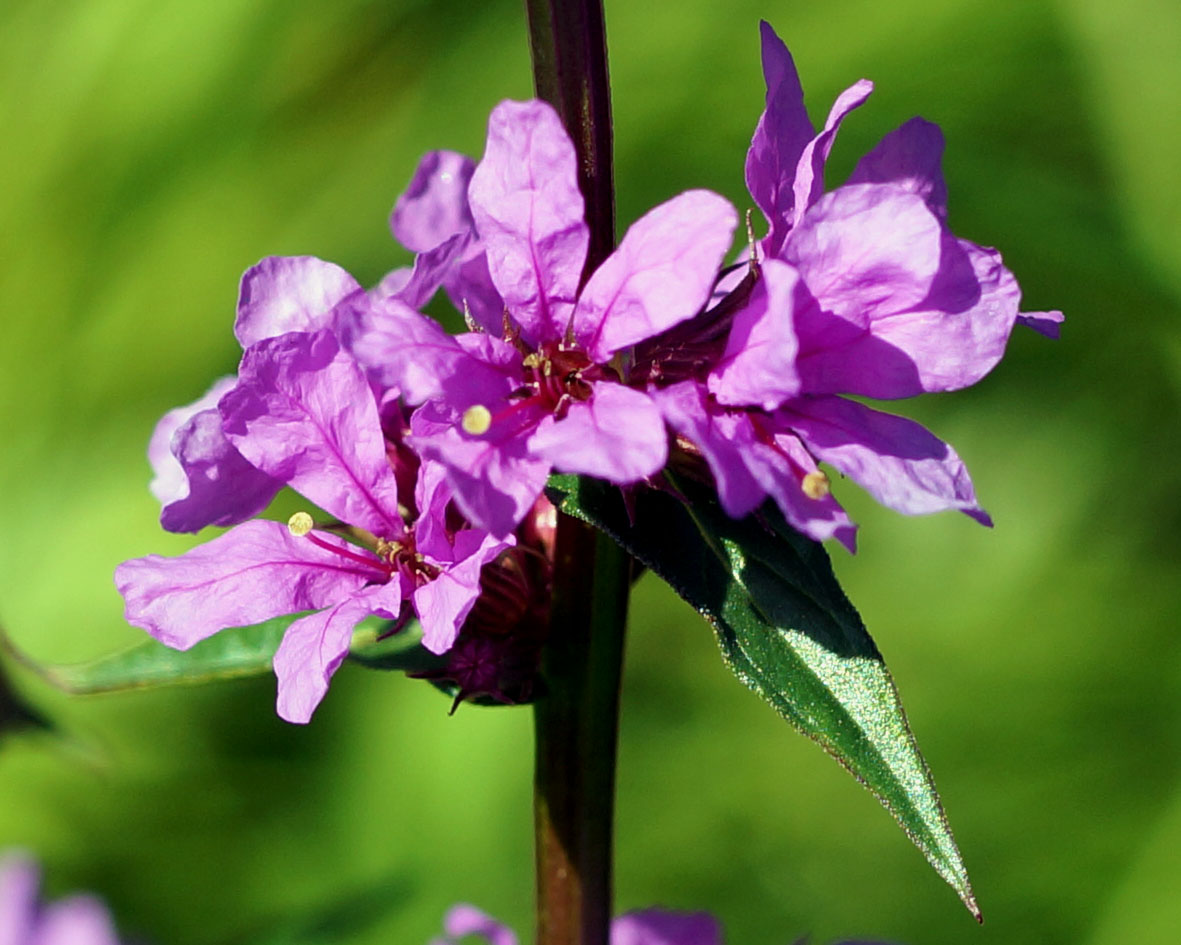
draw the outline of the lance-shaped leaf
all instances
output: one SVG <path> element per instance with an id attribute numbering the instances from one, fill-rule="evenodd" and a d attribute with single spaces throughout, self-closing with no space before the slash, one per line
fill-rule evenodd
<path id="1" fill-rule="evenodd" d="M 253 626 L 223 630 L 183 651 L 173 649 L 151 638 L 129 648 L 88 661 L 71 664 L 44 664 L 15 649 L 8 640 L 2 641 L 12 656 L 52 685 L 72 694 L 92 694 L 179 684 L 194 684 L 267 674 L 272 671 L 272 660 L 288 626 L 303 614 L 296 614 L 276 618 Z M 433 666 L 437 660 L 421 647 L 417 624 L 381 641 L 372 626 L 362 624 L 354 633 L 350 656 L 385 669 L 416 670 Z"/>
<path id="2" fill-rule="evenodd" d="M 896 689 L 880 653 L 836 579 L 823 546 L 793 531 L 770 504 L 748 518 L 733 521 L 712 498 L 686 486 L 687 504 L 667 494 L 649 490 L 634 497 L 630 514 L 617 490 L 599 481 L 569 476 L 553 476 L 547 492 L 559 508 L 604 530 L 643 564 L 663 578 L 713 625 L 725 660 L 740 680 L 770 703 L 796 729 L 818 743 L 876 796 L 978 920 L 980 913 L 929 770 L 911 732 Z"/>

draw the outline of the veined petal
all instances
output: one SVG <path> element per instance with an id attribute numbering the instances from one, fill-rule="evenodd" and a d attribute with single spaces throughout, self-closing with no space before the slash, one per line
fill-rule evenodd
<path id="1" fill-rule="evenodd" d="M 469 246 L 461 263 L 450 271 L 444 282 L 444 289 L 455 308 L 477 325 L 498 338 L 503 330 L 505 303 L 492 280 L 488 265 L 487 255 L 480 243 L 474 241 Z"/>
<path id="2" fill-rule="evenodd" d="M 650 337 L 696 314 L 705 306 L 722 261 L 732 242 L 738 214 L 726 199 L 708 190 L 687 191 L 651 210 L 630 227 L 617 248 L 596 270 L 579 296 L 573 323 L 575 336 L 594 361 L 605 364 L 616 351 Z"/>
<path id="3" fill-rule="evenodd" d="M 294 621 L 287 630 L 272 662 L 278 681 L 277 714 L 286 721 L 299 724 L 307 723 L 326 692 L 331 678 L 347 654 L 355 625 L 373 613 L 379 613 L 387 617 L 395 617 L 400 610 L 401 592 L 397 582 L 366 589 L 340 600 L 329 608 Z"/>
<path id="4" fill-rule="evenodd" d="M 623 914 L 612 921 L 610 933 L 610 945 L 723 945 L 722 928 L 717 919 L 705 912 L 676 912 L 659 909 L 648 909 Z"/>
<path id="5" fill-rule="evenodd" d="M 662 468 L 667 458 L 667 436 L 660 411 L 649 395 L 616 383 L 602 382 L 596 384 L 590 401 L 571 403 L 565 416 L 560 421 L 551 415 L 542 420 L 528 441 L 532 455 L 544 457 L 559 471 L 594 476 L 619 484 L 633 483 L 652 475 Z"/>
<path id="6" fill-rule="evenodd" d="M 885 506 L 906 514 L 926 514 L 947 509 L 960 509 L 987 526 L 992 522 L 978 505 L 968 472 L 954 450 L 915 421 L 877 411 L 858 403 L 837 397 L 809 397 L 788 402 L 776 415 L 776 422 L 792 429 L 806 444 L 812 455 L 859 483 Z"/>
<path id="7" fill-rule="evenodd" d="M 757 442 L 746 412 L 732 410 L 710 403 L 706 398 L 704 388 L 695 381 L 685 381 L 651 393 L 665 419 L 672 428 L 696 446 L 706 461 L 714 477 L 721 506 L 732 518 L 742 518 L 758 507 L 767 496 L 767 491 L 748 468 L 748 458 L 767 447 Z"/>
<path id="8" fill-rule="evenodd" d="M 500 400 L 487 405 L 493 419 L 487 431 L 476 436 L 462 430 L 460 412 L 430 401 L 412 416 L 412 445 L 425 458 L 438 461 L 446 467 L 456 504 L 472 523 L 500 537 L 508 535 L 527 513 L 542 490 L 551 469 L 551 462 L 532 453 L 529 448 L 529 435 L 548 412 L 542 407 L 530 403 Z"/>
<path id="9" fill-rule="evenodd" d="M 177 649 L 186 649 L 223 628 L 253 625 L 276 616 L 321 608 L 384 576 L 375 557 L 372 570 L 293 534 L 281 523 L 254 520 L 238 526 L 174 559 L 153 555 L 124 562 L 115 570 L 115 585 L 124 598 L 126 622 L 143 629 L 162 642 Z M 322 541 L 350 552 L 356 548 L 330 535 L 319 535 Z"/>
<path id="10" fill-rule="evenodd" d="M 340 350 L 334 334 L 324 331 L 314 334 L 294 333 L 262 341 L 248 349 L 241 363 L 239 386 L 224 397 L 219 406 L 226 436 L 252 464 L 288 484 L 337 518 L 387 538 L 401 533 L 403 526 L 397 511 L 396 480 L 389 465 L 375 400 L 361 369 L 349 354 Z"/>
<path id="11" fill-rule="evenodd" d="M 783 259 L 795 265 L 823 311 L 833 313 L 856 329 L 868 329 L 876 319 L 915 307 L 927 297 L 941 266 L 943 226 L 920 198 L 890 184 L 847 185 L 822 197 L 801 220 L 784 247 Z M 797 323 L 803 349 L 807 351 L 814 325 Z"/>
<path id="12" fill-rule="evenodd" d="M 520 381 L 520 356 L 503 342 L 481 334 L 482 346 L 473 352 L 460 339 L 445 332 L 438 324 L 395 299 L 385 299 L 375 305 L 362 321 L 360 330 L 352 340 L 352 349 L 358 360 L 380 384 L 398 387 L 407 403 L 416 404 L 440 398 L 462 409 L 474 403 L 482 403 L 507 395 Z"/>
<path id="13" fill-rule="evenodd" d="M 497 539 L 482 531 L 466 529 L 456 533 L 454 545 L 447 549 L 452 560 L 442 560 L 427 554 L 428 563 L 440 568 L 438 575 L 415 590 L 411 596 L 423 630 L 423 645 L 432 653 L 443 653 L 450 649 L 463 623 L 480 593 L 480 573 L 482 568 L 514 543 L 510 540 Z"/>
<path id="14" fill-rule="evenodd" d="M 351 298 L 364 298 L 365 292 L 352 276 L 339 266 L 310 256 L 266 257 L 242 276 L 234 334 L 244 349 L 261 340 L 294 331 L 312 332 L 333 326 L 334 307 Z"/>
<path id="15" fill-rule="evenodd" d="M 453 235 L 431 249 L 417 254 L 409 277 L 396 293 L 396 297 L 412 309 L 420 308 L 428 303 L 458 265 L 474 235 L 468 232 Z"/>
<path id="16" fill-rule="evenodd" d="M 469 189 L 469 201 L 476 228 L 485 247 L 491 279 L 530 345 L 562 338 L 576 295 L 590 238 L 583 219 L 584 201 L 578 188 L 575 150 L 557 114 L 548 104 L 540 101 L 519 102 L 507 101 L 495 107 L 490 117 L 486 152 L 473 175 Z"/>
<path id="17" fill-rule="evenodd" d="M 454 235 L 468 231 L 473 225 L 467 201 L 467 189 L 476 164 L 468 157 L 453 151 L 439 150 L 426 153 L 421 160 L 406 190 L 397 200 L 390 218 L 392 235 L 404 246 L 415 253 L 424 253 L 438 246 Z"/>
<path id="18" fill-rule="evenodd" d="M 802 87 L 792 58 L 786 46 L 767 22 L 761 21 L 760 26 L 763 70 L 766 86 L 765 109 L 757 124 L 745 162 L 745 177 L 748 189 L 770 224 L 768 255 L 776 255 L 790 227 L 796 169 L 803 150 L 814 135 L 814 129 L 804 106 Z"/>
<path id="19" fill-rule="evenodd" d="M 760 277 L 745 308 L 735 316 L 723 355 L 708 377 L 708 389 L 720 403 L 730 405 L 754 405 L 769 410 L 802 391 L 795 361 L 799 346 L 793 319 L 794 297 L 800 275 L 794 267 L 774 259 L 767 259 L 760 266 Z"/>
<path id="20" fill-rule="evenodd" d="M 840 94 L 831 109 L 823 131 L 805 146 L 796 169 L 793 188 L 794 192 L 791 220 L 794 226 L 824 191 L 824 168 L 840 125 L 846 115 L 865 102 L 873 90 L 873 83 L 863 78 Z"/>
<path id="21" fill-rule="evenodd" d="M 889 183 L 921 197 L 936 216 L 943 221 L 947 214 L 947 191 L 941 168 L 944 140 L 939 126 L 919 117 L 914 117 L 884 137 L 878 145 L 860 160 L 847 183 Z"/>

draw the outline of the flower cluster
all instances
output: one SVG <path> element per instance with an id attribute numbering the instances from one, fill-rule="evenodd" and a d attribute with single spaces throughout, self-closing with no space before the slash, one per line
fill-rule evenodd
<path id="1" fill-rule="evenodd" d="M 791 525 L 817 541 L 834 537 L 853 550 L 855 527 L 830 491 L 821 462 L 860 483 L 883 504 L 909 515 L 956 508 L 987 524 L 956 452 L 918 424 L 841 396 L 893 399 L 972 385 L 997 363 L 1016 322 L 1054 335 L 1060 313 L 1020 314 L 1018 286 L 996 252 L 956 237 L 947 226 L 939 129 L 916 118 L 885 137 L 842 186 L 825 193 L 823 168 L 841 121 L 873 88 L 862 80 L 840 95 L 820 132 L 809 122 L 791 55 L 769 26 L 762 24 L 766 103 L 746 159 L 746 184 L 769 229 L 727 268 L 739 214 L 724 197 L 700 189 L 675 196 L 633 223 L 608 259 L 587 272 L 588 233 L 574 147 L 554 109 L 542 102 L 505 102 L 493 109 L 482 161 L 443 151 L 427 154 L 390 217 L 394 235 L 416 258 L 368 291 L 339 266 L 310 257 L 267 258 L 244 274 L 234 331 L 244 350 L 237 376 L 219 380 L 201 400 L 164 416 L 149 445 L 164 528 L 180 532 L 232 524 L 230 531 L 175 559 L 150 556 L 123 563 L 115 574 L 129 621 L 172 647 L 186 648 L 220 630 L 296 613 L 274 661 L 282 717 L 307 722 L 346 653 L 357 622 L 374 614 L 398 627 L 417 614 L 427 649 L 450 657 L 442 674 L 462 690 L 514 702 L 528 697 L 544 624 L 553 513 L 541 492 L 552 471 L 593 476 L 630 489 L 675 486 L 674 468 L 710 479 L 726 512 L 740 518 L 771 498 Z M 468 331 L 452 336 L 419 311 L 442 288 L 463 313 Z M 254 519 L 286 485 L 316 507 L 283 523 Z"/>
<path id="2" fill-rule="evenodd" d="M 38 900 L 39 870 L 33 861 L 22 855 L 10 854 L 0 860 L 0 942 L 4 945 L 119 945 L 108 911 L 99 900 L 89 895 L 77 895 L 43 906 Z"/>

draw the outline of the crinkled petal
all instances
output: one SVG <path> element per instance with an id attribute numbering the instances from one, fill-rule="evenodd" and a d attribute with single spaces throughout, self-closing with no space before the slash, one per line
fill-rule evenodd
<path id="1" fill-rule="evenodd" d="M 109 912 L 100 900 L 90 895 L 77 895 L 52 904 L 45 909 L 35 934 L 25 940 L 19 940 L 16 945 L 119 945 Z"/>
<path id="2" fill-rule="evenodd" d="M 578 188 L 574 147 L 554 109 L 542 101 L 517 102 L 506 101 L 496 107 L 490 117 L 486 152 L 473 175 L 469 190 L 470 208 L 486 252 L 491 279 L 530 345 L 562 338 L 573 307 L 587 251 L 589 232 L 583 220 L 584 201 Z"/>
<path id="3" fill-rule="evenodd" d="M 404 527 L 398 514 L 396 481 L 388 462 L 376 402 L 364 375 L 352 356 L 340 349 L 333 333 L 325 331 L 314 334 L 295 333 L 259 342 L 248 349 L 241 362 L 238 387 L 223 398 L 219 407 L 227 437 L 252 464 L 281 480 L 342 521 L 388 538 L 400 534 Z"/>
<path id="4" fill-rule="evenodd" d="M 795 363 L 799 345 L 794 326 L 794 301 L 799 275 L 793 266 L 769 258 L 760 265 L 760 276 L 746 306 L 735 316 L 723 355 L 708 377 L 708 389 L 720 403 L 730 405 L 754 405 L 769 410 L 801 392 L 801 384 Z"/>
<path id="5" fill-rule="evenodd" d="M 466 936 L 481 936 L 491 945 L 518 945 L 518 938 L 511 929 L 475 907 L 467 904 L 458 904 L 449 910 L 444 920 L 444 927 L 447 935 L 457 939 Z"/>
<path id="6" fill-rule="evenodd" d="M 397 298 L 411 308 L 416 309 L 423 307 L 430 301 L 460 263 L 467 248 L 474 237 L 470 232 L 454 235 L 435 247 L 417 255 L 409 278 L 396 294 Z"/>
<path id="7" fill-rule="evenodd" d="M 521 383 L 520 357 L 511 347 L 496 339 L 481 334 L 482 342 L 465 344 L 460 337 L 449 335 L 438 324 L 395 299 L 386 299 L 374 306 L 363 321 L 361 329 L 351 342 L 352 351 L 371 376 L 386 386 L 397 386 L 408 404 L 416 404 L 435 399 L 442 399 L 462 409 L 474 403 L 484 403 L 504 396 Z"/>
<path id="8" fill-rule="evenodd" d="M 184 650 L 222 629 L 252 625 L 273 617 L 321 608 L 384 576 L 375 558 L 372 569 L 291 534 L 285 525 L 268 521 L 246 522 L 174 559 L 155 555 L 122 562 L 115 571 L 115 585 L 125 600 L 125 619 L 171 647 Z M 354 553 L 356 548 L 328 534 L 318 535 L 321 541 Z"/>
<path id="9" fill-rule="evenodd" d="M 667 437 L 659 408 L 647 394 L 615 383 L 603 382 L 596 384 L 590 401 L 571 403 L 565 416 L 559 420 L 551 415 L 542 420 L 529 441 L 529 448 L 534 455 L 544 457 L 562 472 L 585 474 L 620 484 L 632 483 L 653 475 L 662 468 L 667 458 Z"/>
<path id="10" fill-rule="evenodd" d="M 399 197 L 391 214 L 390 225 L 394 237 L 405 247 L 416 253 L 424 253 L 438 246 L 456 234 L 467 232 L 472 226 L 472 218 L 468 207 L 467 189 L 476 164 L 467 156 L 448 150 L 427 152 L 421 160 L 405 192 Z"/>
<path id="11" fill-rule="evenodd" d="M 687 191 L 651 210 L 629 228 L 616 250 L 599 266 L 582 291 L 573 318 L 574 335 L 594 361 L 605 364 L 616 351 L 650 337 L 700 312 L 706 304 L 721 264 L 733 240 L 738 214 L 727 200 L 708 190 Z"/>
<path id="12" fill-rule="evenodd" d="M 169 411 L 158 423 L 149 442 L 148 456 L 155 475 L 149 487 L 153 494 L 162 504 L 161 526 L 171 532 L 196 532 L 209 525 L 227 526 L 247 520 L 263 510 L 283 485 L 249 464 L 224 436 L 216 406 L 221 397 L 236 385 L 236 377 L 218 379 L 203 397 L 191 404 Z"/>
<path id="13" fill-rule="evenodd" d="M 423 646 L 433 653 L 443 653 L 451 648 L 463 623 L 479 595 L 481 569 L 514 543 L 510 540 L 497 539 L 485 532 L 470 529 L 456 532 L 454 545 L 444 552 L 450 554 L 452 560 L 440 560 L 421 548 L 429 563 L 441 569 L 436 577 L 420 586 L 413 593 L 413 602 L 423 630 Z"/>
<path id="14" fill-rule="evenodd" d="M 767 495 L 767 491 L 750 471 L 746 462 L 751 454 L 767 448 L 755 440 L 753 430 L 745 412 L 726 409 L 706 399 L 704 388 L 694 381 L 684 381 L 652 393 L 665 419 L 672 428 L 691 442 L 700 450 L 714 476 L 720 505 L 732 518 L 742 518 L 759 506 Z"/>
<path id="15" fill-rule="evenodd" d="M 947 191 L 941 168 L 944 140 L 939 126 L 920 117 L 914 117 L 884 137 L 874 149 L 861 158 L 847 183 L 889 183 L 921 197 L 934 214 L 942 220 L 947 216 Z"/>
<path id="16" fill-rule="evenodd" d="M 465 319 L 497 337 L 501 335 L 504 325 L 505 304 L 492 280 L 488 265 L 487 255 L 479 242 L 470 244 L 461 263 L 451 269 L 444 283 L 444 289 L 457 310 L 465 314 Z"/>
<path id="17" fill-rule="evenodd" d="M 30 858 L 21 854 L 9 853 L 0 862 L 0 943 L 18 945 L 25 945 L 32 933 L 37 911 L 37 897 L 40 880 L 40 872 L 36 863 Z"/>
<path id="18" fill-rule="evenodd" d="M 918 393 L 955 390 L 976 383 L 999 362 L 1018 314 L 1020 288 L 995 251 L 958 239 L 945 231 L 941 244 L 940 265 L 927 296 L 908 309 L 885 315 L 869 315 L 866 331 L 857 331 L 842 320 L 823 315 L 800 328 L 802 347 L 798 365 L 807 393 L 848 393 L 886 399 L 914 396 Z"/>
<path id="19" fill-rule="evenodd" d="M 810 206 L 818 200 L 824 190 L 824 168 L 840 125 L 846 115 L 866 101 L 874 87 L 872 82 L 863 78 L 840 94 L 831 109 L 823 131 L 806 145 L 798 163 L 793 184 L 794 194 L 791 219 L 793 225 L 798 223 Z"/>
<path id="20" fill-rule="evenodd" d="M 825 312 L 833 314 L 856 329 L 869 329 L 875 320 L 913 308 L 928 296 L 941 264 L 943 226 L 920 198 L 890 185 L 866 184 L 842 187 L 820 199 L 797 226 L 784 248 L 784 258 L 798 268 L 807 288 Z M 797 325 L 803 350 L 807 350 L 817 327 L 807 322 Z"/>
<path id="21" fill-rule="evenodd" d="M 347 654 L 356 624 L 375 612 L 392 619 L 400 611 L 401 591 L 397 581 L 386 585 L 374 587 L 352 594 L 329 608 L 294 621 L 287 630 L 273 660 L 274 669 L 278 680 L 277 713 L 286 721 L 299 724 L 307 723 L 326 692 L 331 678 Z"/>
<path id="22" fill-rule="evenodd" d="M 1052 311 L 1029 313 L 1020 313 L 1016 318 L 1017 323 L 1024 325 L 1053 340 L 1057 340 L 1060 336 L 1060 327 L 1064 319 L 1064 314 L 1060 311 Z"/>
<path id="23" fill-rule="evenodd" d="M 766 86 L 766 104 L 755 130 L 745 162 L 745 177 L 748 189 L 770 224 L 768 254 L 776 256 L 790 226 L 794 198 L 794 183 L 797 165 L 805 147 L 814 137 L 814 129 L 804 106 L 802 87 L 792 58 L 786 46 L 766 21 L 760 23 L 763 70 Z"/>
<path id="24" fill-rule="evenodd" d="M 877 411 L 858 403 L 835 396 L 792 400 L 776 414 L 776 421 L 794 431 L 806 444 L 811 454 L 860 484 L 884 505 L 905 514 L 926 514 L 949 509 L 960 509 L 984 524 L 992 524 L 977 502 L 968 472 L 954 450 L 915 421 Z"/>
<path id="25" fill-rule="evenodd" d="M 473 524 L 500 537 L 508 535 L 527 513 L 542 490 L 551 468 L 551 462 L 532 453 L 529 448 L 529 437 L 547 411 L 539 406 L 510 401 L 493 401 L 488 406 L 495 419 L 486 433 L 474 436 L 462 430 L 460 413 L 437 403 L 427 403 L 412 416 L 412 444 L 423 457 L 441 462 L 447 469 L 456 504 Z"/>
<path id="26" fill-rule="evenodd" d="M 623 914 L 612 921 L 610 935 L 610 945 L 722 945 L 722 928 L 717 919 L 707 912 L 680 912 L 658 909 L 647 909 Z"/>
<path id="27" fill-rule="evenodd" d="M 244 349 L 261 340 L 294 331 L 311 332 L 333 327 L 334 309 L 344 301 L 365 299 L 365 292 L 352 276 L 339 266 L 310 256 L 266 257 L 242 276 L 234 334 Z"/>

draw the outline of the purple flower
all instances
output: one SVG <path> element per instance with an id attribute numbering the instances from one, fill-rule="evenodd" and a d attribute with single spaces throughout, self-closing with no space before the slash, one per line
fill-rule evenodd
<path id="1" fill-rule="evenodd" d="M 824 194 L 823 169 L 842 119 L 867 99 L 873 85 L 862 79 L 839 96 L 819 134 L 804 111 L 801 87 L 789 51 L 768 24 L 761 24 L 767 105 L 754 133 L 746 164 L 747 186 L 770 226 L 745 277 L 738 273 L 727 281 L 728 294 L 695 325 L 657 339 L 640 357 L 665 419 L 705 458 L 717 483 L 721 503 L 732 516 L 743 516 L 771 495 L 793 527 L 818 540 L 835 536 L 853 551 L 855 528 L 831 495 L 819 461 L 858 481 L 883 504 L 909 515 L 956 508 L 988 525 L 963 464 L 953 450 L 920 425 L 837 396 L 845 393 L 886 400 L 960 388 L 978 382 L 1000 359 L 1013 326 L 1018 320 L 1052 336 L 1062 313 L 1019 314 L 1020 290 L 996 251 L 957 238 L 946 226 L 946 191 L 941 172 L 942 137 L 937 127 L 916 117 L 886 137 L 859 164 L 847 184 Z"/>
<path id="2" fill-rule="evenodd" d="M 75 895 L 47 906 L 38 903 L 39 870 L 31 860 L 21 854 L 9 854 L 0 859 L 0 945 L 118 945 L 114 927 L 106 909 L 98 899 L 88 895 Z"/>
<path id="3" fill-rule="evenodd" d="M 714 917 L 704 912 L 677 912 L 655 909 L 650 909 L 623 914 L 612 921 L 610 933 L 610 945 L 722 945 L 721 927 Z M 481 938 L 491 945 L 518 945 L 518 938 L 512 930 L 473 906 L 460 904 L 452 908 L 444 918 L 445 938 L 433 941 L 430 945 L 457 945 L 457 940 L 470 936 Z"/>
<path id="4" fill-rule="evenodd" d="M 353 350 L 384 383 L 396 384 L 410 403 L 427 402 L 413 422 L 417 448 L 446 467 L 460 507 L 474 522 L 496 534 L 507 534 L 529 509 L 552 469 L 595 476 L 620 484 L 639 482 L 663 468 L 668 443 L 660 411 L 648 393 L 626 385 L 626 349 L 698 313 L 709 299 L 719 264 L 731 242 L 737 214 L 723 198 L 706 191 L 689 191 L 657 207 L 631 227 L 614 253 L 581 286 L 588 246 L 574 148 L 554 110 L 543 102 L 504 102 L 492 112 L 485 156 L 470 176 L 468 210 L 500 302 L 501 325 L 490 324 L 487 314 L 474 320 L 491 333 L 452 337 L 396 299 L 374 309 Z M 451 214 L 448 229 L 468 217 Z"/>
<path id="5" fill-rule="evenodd" d="M 335 519 L 317 528 L 308 512 L 297 513 L 286 526 L 270 521 L 248 521 L 177 558 L 150 556 L 125 562 L 116 571 L 116 584 L 126 603 L 126 619 L 168 645 L 183 650 L 224 628 L 254 624 L 277 616 L 312 611 L 291 623 L 273 662 L 279 682 L 278 713 L 290 722 L 307 722 L 348 650 L 354 625 L 372 614 L 398 619 L 405 601 L 411 601 L 423 627 L 425 647 L 439 654 L 449 648 L 479 592 L 480 569 L 512 543 L 471 528 L 452 529 L 446 511 L 452 495 L 437 465 L 422 464 L 414 497 L 400 496 L 372 389 L 358 365 L 341 348 L 333 331 L 296 331 L 252 343 L 243 358 L 236 387 L 221 398 L 218 408 L 225 437 L 251 466 L 298 491 Z M 349 534 L 353 543 L 332 533 Z"/>

